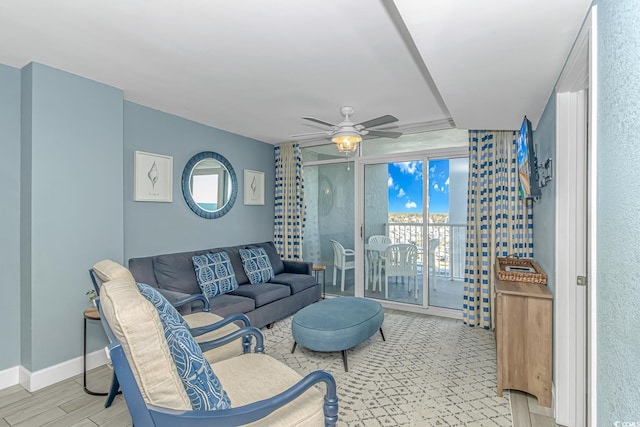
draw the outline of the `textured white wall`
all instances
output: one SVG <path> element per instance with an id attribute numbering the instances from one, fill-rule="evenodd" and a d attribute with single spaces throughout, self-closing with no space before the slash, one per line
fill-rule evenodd
<path id="1" fill-rule="evenodd" d="M 597 426 L 610 426 L 617 422 L 640 422 L 640 270 L 640 132 L 638 128 L 640 113 L 640 12 L 637 0 L 598 0 L 598 106 L 597 251 L 597 360 L 598 366 L 597 391 L 598 395 L 597 414 Z"/>

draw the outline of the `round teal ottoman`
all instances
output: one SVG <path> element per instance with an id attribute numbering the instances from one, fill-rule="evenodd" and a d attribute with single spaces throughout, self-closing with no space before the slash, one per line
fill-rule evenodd
<path id="1" fill-rule="evenodd" d="M 318 302 L 303 308 L 294 315 L 292 322 L 292 334 L 294 339 L 293 352 L 298 344 L 310 350 L 325 352 L 341 351 L 345 370 L 348 371 L 346 350 L 358 345 L 379 331 L 384 341 L 385 339 L 381 326 L 384 320 L 384 312 L 381 305 L 377 302 L 363 298 L 349 297 L 339 297 Z"/>

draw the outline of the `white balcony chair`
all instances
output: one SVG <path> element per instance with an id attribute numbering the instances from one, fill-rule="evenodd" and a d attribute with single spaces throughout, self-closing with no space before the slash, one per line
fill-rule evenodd
<path id="1" fill-rule="evenodd" d="M 368 290 L 369 282 L 372 281 L 372 290 L 376 291 L 376 284 L 378 285 L 378 289 L 381 290 L 381 275 L 383 258 L 381 250 L 366 250 L 367 267 L 365 271 L 365 290 Z M 386 235 L 373 235 L 368 238 L 368 244 L 391 244 L 392 240 Z"/>
<path id="2" fill-rule="evenodd" d="M 355 261 L 353 258 L 355 255 L 354 250 L 350 249 L 345 249 L 342 244 L 334 240 L 330 240 L 333 247 L 334 253 L 333 280 L 333 286 L 337 285 L 336 284 L 337 269 L 341 270 L 341 292 L 344 292 L 345 278 L 345 271 L 351 269 L 355 269 Z M 347 256 L 352 258 L 350 261 L 347 261 Z"/>
<path id="3" fill-rule="evenodd" d="M 408 291 L 412 292 L 411 279 L 413 279 L 414 296 L 416 300 L 418 296 L 417 267 L 417 249 L 416 245 L 410 244 L 392 244 L 386 249 L 384 259 L 385 283 L 385 299 L 388 299 L 388 281 L 389 277 L 407 277 Z"/>
<path id="4" fill-rule="evenodd" d="M 388 236 L 384 235 L 373 235 L 369 237 L 368 242 L 368 243 L 372 244 L 383 243 L 392 243 L 392 241 Z"/>
<path id="5" fill-rule="evenodd" d="M 439 239 L 435 238 L 429 240 L 429 244 L 428 253 L 429 258 L 428 261 L 429 283 L 433 285 L 433 289 L 437 291 L 437 283 L 435 275 L 435 250 L 439 243 Z"/>

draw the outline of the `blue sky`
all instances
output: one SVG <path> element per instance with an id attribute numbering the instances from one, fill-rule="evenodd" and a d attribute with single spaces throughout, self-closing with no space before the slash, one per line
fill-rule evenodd
<path id="1" fill-rule="evenodd" d="M 422 213 L 423 195 L 422 179 L 423 175 L 423 162 L 419 161 L 388 163 L 388 188 L 389 212 Z M 429 196 L 431 213 L 448 213 L 449 207 L 449 160 L 433 160 L 429 162 Z"/>

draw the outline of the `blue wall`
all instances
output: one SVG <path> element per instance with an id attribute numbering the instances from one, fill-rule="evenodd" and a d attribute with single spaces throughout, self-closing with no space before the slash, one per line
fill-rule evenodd
<path id="1" fill-rule="evenodd" d="M 5 331 L 2 335 L 2 351 L 0 351 L 0 371 L 17 366 L 20 359 L 20 267 L 19 259 L 20 237 L 19 229 L 20 223 L 20 98 L 20 70 L 0 64 L 0 198 L 2 205 L 0 212 L 0 286 L 2 293 L 0 300 L 0 323 Z"/>
<path id="2" fill-rule="evenodd" d="M 22 294 L 22 366 L 33 372 L 81 355 L 82 326 L 81 315 L 88 302 L 84 292 L 91 287 L 86 269 L 101 258 L 108 257 L 121 262 L 123 250 L 123 213 L 122 200 L 123 174 L 122 150 L 123 96 L 120 90 L 39 64 L 31 64 L 23 69 L 22 140 L 21 236 Z"/>
<path id="3" fill-rule="evenodd" d="M 640 196 L 640 134 L 637 123 L 640 116 L 640 26 L 640 10 L 637 0 L 598 0 L 598 121 L 597 224 L 597 367 L 598 425 L 612 425 L 616 421 L 640 422 L 640 327 L 638 303 L 640 299 Z"/>
<path id="4" fill-rule="evenodd" d="M 216 129 L 132 103 L 124 102 L 122 92 L 118 89 L 33 62 L 21 70 L 0 65 L 0 136 L 3 154 L 0 158 L 0 195 L 5 203 L 0 211 L 0 279 L 3 292 L 0 301 L 0 322 L 6 326 L 1 334 L 0 371 L 22 365 L 32 373 L 78 357 L 82 351 L 82 311 L 89 305 L 85 293 L 91 287 L 87 269 L 102 257 L 124 262 L 130 257 L 273 239 L 274 156 L 273 146 Z M 239 183 L 238 199 L 228 214 L 220 219 L 206 220 L 190 212 L 182 196 L 180 183 L 183 166 L 199 151 L 215 151 L 226 157 L 234 167 Z M 171 155 L 173 159 L 173 203 L 133 202 L 133 154 L 135 150 Z M 243 204 L 243 169 L 265 171 L 265 206 L 247 206 Z M 89 322 L 88 352 L 100 349 L 106 342 L 101 327 Z"/>
<path id="5" fill-rule="evenodd" d="M 268 144 L 223 131 L 126 101 L 124 107 L 124 212 L 125 234 L 125 258 L 192 250 L 269 240 L 273 240 L 274 190 L 274 147 Z M 183 168 L 191 157 L 201 151 L 214 151 L 227 158 L 234 169 L 239 182 L 238 197 L 232 209 L 223 217 L 211 220 L 199 217 L 190 210 L 182 196 L 181 179 Z M 133 162 L 135 150 L 173 156 L 173 203 L 138 202 L 133 201 Z M 265 206 L 244 206 L 243 201 L 244 169 L 263 171 L 265 175 Z"/>

